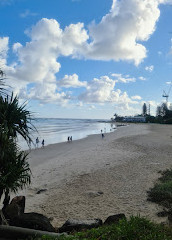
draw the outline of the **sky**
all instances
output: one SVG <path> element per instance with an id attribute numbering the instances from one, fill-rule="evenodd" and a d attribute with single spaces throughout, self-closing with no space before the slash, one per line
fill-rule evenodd
<path id="1" fill-rule="evenodd" d="M 27 101 L 27 108 L 37 117 L 110 119 L 115 113 L 119 115 L 132 115 L 141 114 L 143 103 L 150 104 L 150 114 L 155 115 L 157 106 L 166 100 L 162 96 L 163 90 L 168 93 L 172 79 L 172 0 L 45 0 L 0 0 L 0 67 L 6 74 L 6 83 L 19 98 L 21 103 Z M 168 100 L 172 103 L 172 90 Z"/>

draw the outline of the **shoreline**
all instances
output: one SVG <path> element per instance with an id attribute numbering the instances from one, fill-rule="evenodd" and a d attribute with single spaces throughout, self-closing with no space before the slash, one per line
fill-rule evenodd
<path id="1" fill-rule="evenodd" d="M 70 143 L 59 143 L 46 146 L 45 149 L 37 149 L 30 152 L 29 160 L 33 176 L 31 185 L 27 190 L 22 192 L 26 197 L 26 212 L 35 211 L 43 214 L 49 217 L 53 218 L 53 225 L 57 227 L 61 226 L 68 218 L 77 218 L 81 219 L 96 218 L 104 219 L 111 214 L 125 213 L 127 216 L 140 214 L 142 216 L 146 216 L 151 220 L 159 222 L 165 220 L 156 216 L 159 208 L 146 200 L 146 193 L 158 178 L 158 171 L 171 167 L 172 142 L 171 139 L 172 126 L 148 124 L 130 124 L 128 127 L 120 128 L 113 132 L 106 134 L 103 140 L 100 134 L 91 135 L 86 138 L 74 141 Z M 46 190 L 39 194 L 36 194 L 37 191 L 42 189 Z M 97 192 L 103 193 L 97 196 Z"/>

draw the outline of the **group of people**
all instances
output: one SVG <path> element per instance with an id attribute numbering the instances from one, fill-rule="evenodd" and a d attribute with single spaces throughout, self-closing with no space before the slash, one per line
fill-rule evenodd
<path id="1" fill-rule="evenodd" d="M 38 148 L 39 144 L 39 138 L 37 136 L 36 141 L 36 148 Z M 43 138 L 41 145 L 42 143 L 42 148 L 44 148 L 44 147 L 45 142 Z"/>
<path id="2" fill-rule="evenodd" d="M 40 147 L 39 146 L 39 141 L 40 143 L 38 136 L 36 139 L 36 148 Z M 68 142 L 72 142 L 72 136 L 68 136 L 67 140 Z M 44 138 L 41 143 L 42 144 L 42 148 L 44 148 L 45 143 Z M 101 131 L 101 135 L 103 139 L 104 138 L 104 134 L 102 129 Z"/>
<path id="3" fill-rule="evenodd" d="M 68 142 L 72 141 L 72 136 L 68 136 L 68 139 L 67 137 Z"/>

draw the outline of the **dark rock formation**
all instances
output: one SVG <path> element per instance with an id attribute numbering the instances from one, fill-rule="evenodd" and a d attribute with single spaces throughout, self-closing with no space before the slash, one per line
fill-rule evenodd
<path id="1" fill-rule="evenodd" d="M 17 196 L 13 198 L 10 204 L 10 205 L 15 204 L 17 204 L 20 208 L 20 212 L 21 214 L 24 213 L 25 209 L 25 203 L 26 199 L 25 201 L 25 196 Z"/>
<path id="2" fill-rule="evenodd" d="M 16 204 L 9 204 L 4 210 L 3 208 L 3 213 L 6 219 L 9 221 L 15 217 L 20 215 L 20 207 Z"/>
<path id="3" fill-rule="evenodd" d="M 115 214 L 117 215 L 112 215 L 107 218 L 104 223 L 104 224 L 108 224 L 107 225 L 115 223 L 116 225 L 119 221 L 119 220 L 123 219 L 127 219 L 126 218 L 125 214 Z"/>
<path id="4" fill-rule="evenodd" d="M 15 217 L 20 215 L 24 213 L 25 207 L 25 197 L 23 196 L 17 196 L 12 199 L 11 203 L 4 208 L 3 209 L 3 213 L 6 219 L 9 220 L 13 219 Z"/>
<path id="5" fill-rule="evenodd" d="M 41 214 L 36 213 L 32 212 L 34 213 L 25 213 L 15 217 L 10 221 L 10 225 L 20 227 L 26 228 L 39 230 L 51 232 L 55 232 L 55 230 L 51 224 L 48 218 L 44 216 Z"/>
<path id="6" fill-rule="evenodd" d="M 75 231 L 80 231 L 84 229 L 87 229 L 96 228 L 102 225 L 102 220 L 100 219 L 81 220 L 72 219 L 68 219 L 61 228 L 58 229 L 59 234 L 60 233 L 65 232 L 69 233 Z"/>

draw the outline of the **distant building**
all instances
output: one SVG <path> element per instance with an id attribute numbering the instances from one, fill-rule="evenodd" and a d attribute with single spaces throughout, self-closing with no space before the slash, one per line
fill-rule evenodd
<path id="1" fill-rule="evenodd" d="M 146 117 L 142 116 L 135 116 L 133 117 L 125 117 L 123 118 L 123 122 L 134 122 L 134 123 L 138 122 L 145 123 L 146 121 Z"/>

